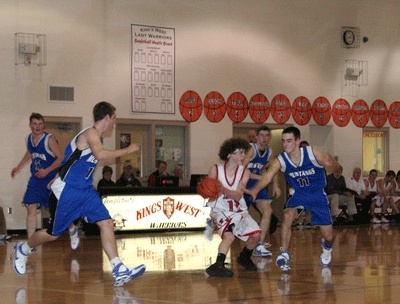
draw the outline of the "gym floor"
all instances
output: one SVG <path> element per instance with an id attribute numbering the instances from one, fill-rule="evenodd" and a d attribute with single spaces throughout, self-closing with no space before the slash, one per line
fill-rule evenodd
<path id="1" fill-rule="evenodd" d="M 0 276 L 1 296 L 0 303 L 58 303 L 97 303 L 247 303 L 400 303 L 399 289 L 400 285 L 400 224 L 376 225 L 341 226 L 335 227 L 336 239 L 331 266 L 323 268 L 319 262 L 321 236 L 318 229 L 293 229 L 290 249 L 292 271 L 282 272 L 274 263 L 279 250 L 280 236 L 280 227 L 271 237 L 273 258 L 253 258 L 259 268 L 259 272 L 246 272 L 235 260 L 244 245 L 236 240 L 226 261 L 234 272 L 233 278 L 208 277 L 203 270 L 214 262 L 220 238 L 215 233 L 212 241 L 205 240 L 202 231 L 122 234 L 117 235 L 117 243 L 120 256 L 128 266 L 132 266 L 144 263 L 147 267 L 147 271 L 142 277 L 119 288 L 113 288 L 111 270 L 108 260 L 102 250 L 99 236 L 82 236 L 81 245 L 76 251 L 71 251 L 68 236 L 64 235 L 55 242 L 44 245 L 28 258 L 27 273 L 23 276 L 18 276 L 13 269 L 13 241 L 22 240 L 25 236 L 13 236 L 12 242 L 0 242 Z"/>

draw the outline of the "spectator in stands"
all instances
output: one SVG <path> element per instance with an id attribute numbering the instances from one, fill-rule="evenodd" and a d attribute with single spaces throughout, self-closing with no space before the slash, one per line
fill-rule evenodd
<path id="1" fill-rule="evenodd" d="M 355 201 L 360 207 L 359 208 L 359 222 L 362 223 L 366 223 L 370 221 L 370 210 L 372 202 L 372 198 L 376 196 L 378 192 L 377 184 L 376 180 L 378 175 L 378 171 L 375 169 L 371 169 L 367 178 L 364 179 L 364 182 L 367 195 L 366 194 L 366 199 L 362 201 L 360 206 L 360 203 L 360 202 Z"/>
<path id="2" fill-rule="evenodd" d="M 389 223 L 389 220 L 386 218 L 387 210 L 389 203 L 390 194 L 395 191 L 396 188 L 394 178 L 395 180 L 396 175 L 393 170 L 389 170 L 386 174 L 384 178 L 377 180 L 377 187 L 378 193 L 372 200 L 370 211 L 371 217 L 372 217 L 371 222 L 376 224 L 377 223 Z M 376 207 L 381 207 L 381 219 L 376 218 L 375 209 Z"/>
<path id="3" fill-rule="evenodd" d="M 154 172 L 149 175 L 148 182 L 148 186 L 151 187 L 155 187 L 156 185 L 156 181 L 158 176 L 169 176 L 169 174 L 167 172 L 167 163 L 164 161 L 159 160 L 158 163 L 157 168 Z"/>
<path id="4" fill-rule="evenodd" d="M 368 196 L 368 191 L 367 193 L 365 182 L 361 178 L 361 168 L 355 167 L 353 171 L 352 177 L 348 178 L 346 181 L 346 185 L 349 190 L 353 190 L 353 193 L 356 206 L 360 206 L 360 211 L 357 215 L 357 222 L 361 222 L 364 223 L 366 218 L 369 222 L 369 216 L 368 214 L 371 202 L 371 200 Z"/>
<path id="5" fill-rule="evenodd" d="M 97 190 L 99 191 L 102 189 L 100 188 L 109 187 L 115 186 L 115 182 L 112 179 L 113 169 L 109 166 L 104 166 L 102 172 L 102 179 L 100 179 L 97 185 Z"/>
<path id="6" fill-rule="evenodd" d="M 249 143 L 253 143 L 257 142 L 257 134 L 256 130 L 252 129 L 248 131 L 247 136 L 247 140 Z"/>
<path id="7" fill-rule="evenodd" d="M 184 177 L 183 164 L 176 164 L 174 168 L 173 173 L 172 175 L 175 176 L 179 177 L 179 186 L 182 186 L 187 187 L 190 185 L 190 181 L 189 181 Z"/>
<path id="8" fill-rule="evenodd" d="M 327 176 L 327 185 L 325 191 L 328 197 L 330 203 L 332 219 L 334 225 L 337 221 L 337 217 L 342 212 L 339 206 L 346 205 L 348 214 L 348 221 L 353 223 L 353 217 L 357 212 L 354 198 L 351 192 L 347 188 L 345 178 L 342 176 L 343 168 L 341 165 L 337 170 Z"/>
<path id="9" fill-rule="evenodd" d="M 135 176 L 133 173 L 133 168 L 130 162 L 125 162 L 123 166 L 123 172 L 120 177 L 116 182 L 116 186 L 127 187 L 140 187 L 142 186 L 140 182 Z"/>
<path id="10" fill-rule="evenodd" d="M 395 182 L 395 188 L 393 192 L 392 190 L 391 196 L 389 199 L 389 204 L 392 209 L 392 213 L 397 215 L 398 214 L 400 213 L 399 209 L 400 207 L 400 171 L 398 171 L 396 175 Z"/>

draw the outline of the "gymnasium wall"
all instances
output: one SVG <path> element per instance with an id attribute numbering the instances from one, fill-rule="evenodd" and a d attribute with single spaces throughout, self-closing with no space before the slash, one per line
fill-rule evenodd
<path id="1" fill-rule="evenodd" d="M 306 96 L 311 102 L 320 95 L 325 97 L 332 103 L 341 96 L 351 104 L 360 97 L 370 104 L 376 99 L 382 99 L 388 105 L 399 99 L 399 78 L 398 67 L 400 63 L 399 23 L 400 5 L 399 1 L 347 0 L 288 0 L 284 1 L 204 0 L 198 1 L 186 0 L 67 0 L 0 0 L 0 102 L 2 107 L 0 140 L 3 144 L 0 160 L 0 167 L 4 175 L 0 192 L 0 205 L 13 208 L 15 212 L 6 215 L 8 229 L 24 229 L 26 211 L 20 204 L 30 172 L 26 167 L 13 181 L 10 176 L 11 169 L 17 164 L 25 151 L 24 139 L 28 132 L 28 117 L 33 110 L 47 116 L 83 117 L 83 126 L 92 124 L 91 109 L 97 101 L 106 100 L 116 105 L 118 117 L 136 119 L 183 120 L 177 107 L 176 114 L 131 114 L 131 23 L 175 28 L 176 56 L 176 103 L 183 92 L 194 89 L 202 98 L 211 91 L 219 91 L 226 99 L 232 92 L 241 91 L 248 99 L 256 93 L 263 93 L 270 100 L 277 94 L 284 94 L 292 101 L 299 96 Z M 350 175 L 353 167 L 362 163 L 361 146 L 361 130 L 351 122 L 344 128 L 336 126 L 332 120 L 325 126 L 319 126 L 312 121 L 300 128 L 306 140 L 315 138 L 317 146 L 337 155 L 345 168 L 344 175 Z M 221 142 L 232 135 L 232 121 L 226 116 L 220 123 L 211 123 L 203 116 L 190 125 L 191 172 L 201 173 L 217 160 L 217 152 Z M 47 34 L 47 66 L 35 66 L 15 65 L 14 36 L 16 32 Z M 349 87 L 345 86 L 346 60 L 368 61 L 368 85 Z M 347 49 L 341 46 L 341 26 L 355 26 L 360 28 L 362 37 L 368 37 L 368 43 L 361 43 L 359 48 Z M 48 85 L 74 86 L 75 90 L 75 103 L 49 103 L 48 98 Z M 390 129 L 390 168 L 396 171 L 400 168 L 399 131 L 386 124 Z M 115 138 L 105 139 L 105 145 L 114 149 Z M 270 116 L 266 123 L 275 123 Z M 243 122 L 252 123 L 248 116 Z M 294 123 L 291 117 L 287 123 Z"/>

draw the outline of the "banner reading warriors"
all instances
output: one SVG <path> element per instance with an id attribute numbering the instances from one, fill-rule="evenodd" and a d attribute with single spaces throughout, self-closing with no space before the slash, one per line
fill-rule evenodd
<path id="1" fill-rule="evenodd" d="M 131 60 L 132 64 L 131 71 L 131 80 L 132 112 L 174 114 L 175 112 L 175 30 L 171 28 L 132 24 L 131 32 L 132 34 L 132 47 Z"/>

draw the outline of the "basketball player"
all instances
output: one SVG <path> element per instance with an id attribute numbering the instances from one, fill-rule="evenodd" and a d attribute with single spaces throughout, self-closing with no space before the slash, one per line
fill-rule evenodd
<path id="1" fill-rule="evenodd" d="M 49 208 L 49 202 L 50 190 L 48 187 L 49 182 L 56 176 L 58 167 L 59 167 L 63 157 L 63 154 L 54 136 L 44 131 L 44 117 L 38 113 L 32 113 L 29 119 L 31 132 L 26 139 L 27 150 L 18 165 L 12 169 L 11 174 L 13 179 L 17 173 L 27 163 L 31 160 L 30 170 L 31 174 L 23 200 L 23 203 L 27 210 L 27 217 L 26 221 L 27 233 L 27 238 L 31 237 L 36 230 L 37 224 L 37 220 L 36 211 L 42 207 Z M 68 228 L 70 236 L 72 249 L 76 249 L 79 244 L 78 228 L 72 223 Z"/>
<path id="2" fill-rule="evenodd" d="M 256 143 L 250 143 L 251 149 L 247 152 L 244 164 L 251 173 L 246 188 L 249 189 L 253 188 L 257 181 L 261 179 L 261 173 L 268 165 L 269 160 L 273 158 L 273 151 L 268 145 L 271 139 L 271 129 L 267 126 L 264 125 L 257 128 L 256 133 Z M 257 195 L 256 199 L 254 200 L 247 194 L 244 195 L 248 208 L 252 204 L 261 214 L 261 219 L 260 224 L 261 234 L 260 241 L 254 250 L 253 255 L 263 257 L 269 257 L 273 254 L 267 249 L 272 245 L 264 242 L 270 226 L 272 213 L 273 211 L 271 207 L 272 200 L 269 195 L 266 188 L 263 188 Z M 276 198 L 280 197 L 281 193 L 278 182 L 278 175 L 275 175 L 273 179 L 273 187 L 274 195 Z"/>
<path id="3" fill-rule="evenodd" d="M 259 240 L 261 231 L 257 224 L 248 213 L 246 203 L 243 197 L 243 192 L 249 179 L 250 171 L 246 169 L 243 163 L 246 151 L 251 147 L 245 139 L 237 138 L 232 138 L 225 141 L 221 146 L 219 152 L 219 157 L 223 162 L 212 166 L 209 171 L 209 177 L 218 179 L 221 183 L 222 187 L 219 197 L 214 201 L 210 201 L 206 204 L 211 207 L 210 215 L 218 232 L 222 239 L 218 249 L 218 254 L 216 262 L 207 268 L 206 272 L 209 276 L 228 277 L 233 277 L 233 272 L 224 265 L 226 255 L 230 248 L 236 237 L 245 242 L 245 246 L 240 254 L 238 258 L 238 263 L 245 267 L 245 270 L 254 271 L 258 271 L 256 266 L 251 259 L 252 252 Z"/>
<path id="4" fill-rule="evenodd" d="M 323 237 L 321 245 L 322 247 L 322 253 L 320 257 L 320 264 L 327 266 L 331 261 L 331 254 L 334 242 L 334 236 L 328 200 L 324 190 L 326 183 L 326 176 L 325 169 L 332 171 L 338 168 L 339 164 L 329 155 L 310 146 L 300 147 L 300 130 L 295 127 L 288 127 L 282 131 L 282 142 L 284 151 L 275 159 L 271 161 L 269 167 L 255 187 L 247 192 L 255 199 L 258 192 L 270 183 L 279 170 L 283 172 L 289 185 L 295 191 L 288 201 L 284 213 L 284 219 L 282 225 L 282 234 L 281 238 L 282 244 L 281 251 L 276 260 L 276 264 L 284 271 L 290 270 L 290 254 L 288 250 L 291 236 L 291 226 L 298 214 L 297 209 L 305 209 L 310 211 L 312 215 L 312 225 L 318 225 Z"/>
<path id="5" fill-rule="evenodd" d="M 112 159 L 133 153 L 140 149 L 137 145 L 131 144 L 126 148 L 115 150 L 104 149 L 102 142 L 102 136 L 105 132 L 112 131 L 116 118 L 115 107 L 106 102 L 100 102 L 93 107 L 94 125 L 83 130 L 77 134 L 67 147 L 58 175 L 51 186 L 52 191 L 50 202 L 51 221 L 48 228 L 37 231 L 25 242 L 16 243 L 14 249 L 14 269 L 20 275 L 25 274 L 27 260 L 32 248 L 56 240 L 72 221 L 80 217 L 84 218 L 90 223 L 96 223 L 99 227 L 102 246 L 111 263 L 114 280 L 114 286 L 121 286 L 128 282 L 141 276 L 145 270 L 145 265 L 129 268 L 123 264 L 118 256 L 114 232 L 114 224 L 98 193 L 93 186 L 93 173 L 99 160 Z"/>

